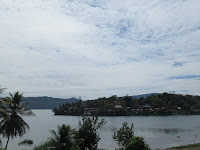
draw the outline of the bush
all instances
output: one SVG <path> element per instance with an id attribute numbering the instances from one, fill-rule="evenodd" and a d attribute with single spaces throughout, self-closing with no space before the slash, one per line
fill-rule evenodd
<path id="1" fill-rule="evenodd" d="M 142 137 L 138 137 L 136 136 L 132 138 L 129 140 L 129 142 L 125 148 L 125 150 L 150 150 L 149 146 L 148 146 L 144 140 L 144 138 Z"/>
<path id="2" fill-rule="evenodd" d="M 106 122 L 103 119 L 99 121 L 98 118 L 99 117 L 88 117 L 86 116 L 82 118 L 82 122 L 79 122 L 79 124 L 80 128 L 76 131 L 75 136 L 76 142 L 78 146 L 81 150 L 96 150 L 98 145 L 98 143 L 100 139 L 99 134 L 98 135 L 97 130 L 103 126 Z"/>
<path id="3" fill-rule="evenodd" d="M 128 126 L 126 122 L 124 123 L 123 123 L 121 128 L 116 132 L 114 132 L 113 138 L 116 142 L 117 140 L 118 145 L 121 146 L 125 147 L 129 142 L 130 139 L 134 137 L 133 124 L 131 124 L 131 127 Z"/>

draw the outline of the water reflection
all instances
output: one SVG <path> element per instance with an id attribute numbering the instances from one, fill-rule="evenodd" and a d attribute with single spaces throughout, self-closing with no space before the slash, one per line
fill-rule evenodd
<path id="1" fill-rule="evenodd" d="M 137 128 L 134 130 L 141 132 L 148 132 L 159 133 L 164 134 L 162 133 L 167 134 L 177 134 L 183 132 L 187 132 L 196 131 L 193 129 L 187 129 L 173 128 Z"/>

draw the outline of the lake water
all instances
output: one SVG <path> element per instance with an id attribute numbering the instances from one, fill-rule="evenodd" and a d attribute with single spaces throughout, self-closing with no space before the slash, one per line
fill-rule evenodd
<path id="1" fill-rule="evenodd" d="M 175 116 L 133 116 L 99 117 L 100 118 L 104 118 L 108 123 L 99 130 L 101 140 L 99 143 L 99 147 L 107 149 L 112 150 L 117 147 L 117 143 L 112 139 L 113 133 L 121 127 L 123 122 L 127 122 L 130 125 L 132 122 L 134 125 L 134 131 L 136 136 L 142 136 L 151 147 L 153 149 L 160 148 L 164 148 L 186 144 L 196 143 L 200 141 L 200 115 L 194 115 L 184 116 L 179 115 Z M 25 139 L 30 139 L 34 141 L 34 146 L 46 140 L 50 136 L 49 130 L 56 130 L 58 125 L 64 124 L 71 125 L 71 128 L 78 128 L 78 122 L 81 121 L 81 117 L 77 116 L 54 116 L 52 110 L 32 110 L 37 115 L 34 117 L 24 117 L 25 121 L 30 125 L 30 131 L 21 138 L 16 138 L 10 141 L 8 146 L 8 150 L 24 150 L 22 149 L 32 150 L 32 147 L 19 147 L 18 144 L 21 141 Z M 2 139 L 3 146 L 5 146 L 6 139 Z"/>

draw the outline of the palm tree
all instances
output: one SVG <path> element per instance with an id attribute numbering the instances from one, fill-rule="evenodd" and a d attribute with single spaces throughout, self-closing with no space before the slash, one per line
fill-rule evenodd
<path id="1" fill-rule="evenodd" d="M 34 114 L 31 110 L 26 107 L 28 103 L 22 104 L 23 94 L 19 94 L 19 92 L 16 92 L 13 96 L 11 93 L 9 98 L 8 96 L 7 99 L 9 102 L 6 106 L 5 109 L 8 115 L 8 117 L 3 117 L 3 118 L 0 123 L 0 133 L 5 137 L 7 137 L 7 142 L 5 148 L 6 150 L 7 148 L 10 137 L 13 138 L 17 136 L 21 136 L 25 134 L 28 129 L 29 131 L 29 125 L 22 119 L 21 115 L 34 115 Z"/>
<path id="2" fill-rule="evenodd" d="M 58 126 L 57 134 L 55 130 L 50 130 L 50 132 L 52 135 L 53 136 L 49 139 L 54 143 L 54 147 L 51 149 L 60 150 L 70 150 L 73 146 L 73 131 L 68 124 L 68 126 L 67 126 L 63 124 L 64 125 Z"/>
<path id="3" fill-rule="evenodd" d="M 3 98 L 0 97 L 0 119 L 3 118 L 8 118 L 8 115 L 6 111 L 5 112 L 5 107 L 2 105 L 6 103 L 3 99 Z M 2 94 L 4 92 L 5 88 L 0 88 L 0 94 Z M 0 140 L 0 146 L 2 143 L 1 138 Z M 1 150 L 1 146 L 0 149 Z"/>
<path id="4" fill-rule="evenodd" d="M 9 103 L 9 101 L 10 100 L 6 99 L 0 97 L 0 118 L 8 118 L 8 113 L 7 115 L 6 108 L 5 109 L 4 105 Z M 0 94 L 2 94 L 4 92 L 5 88 L 0 88 Z"/>

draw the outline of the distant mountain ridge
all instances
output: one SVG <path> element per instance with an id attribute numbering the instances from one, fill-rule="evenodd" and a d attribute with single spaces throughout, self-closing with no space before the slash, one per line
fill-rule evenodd
<path id="1" fill-rule="evenodd" d="M 75 103 L 79 101 L 79 99 L 73 97 L 71 98 L 66 99 L 56 98 L 46 96 L 42 96 L 40 97 L 24 97 L 23 102 L 26 103 L 28 102 L 29 103 L 27 107 L 31 109 L 52 109 L 56 107 L 59 107 L 60 104 L 69 103 L 73 103 L 73 102 Z M 139 98 L 138 99 L 142 97 L 146 98 L 147 97 L 149 96 L 159 94 L 157 93 L 147 93 L 149 94 L 135 95 L 131 97 L 135 98 Z"/>
<path id="2" fill-rule="evenodd" d="M 27 107 L 31 109 L 53 109 L 55 107 L 59 107 L 60 104 L 76 102 L 78 102 L 79 99 L 73 97 L 68 99 L 55 98 L 51 97 L 43 96 L 41 97 L 24 97 L 23 102 L 26 103 L 28 102 L 29 103 Z"/>
<path id="3" fill-rule="evenodd" d="M 138 99 L 142 97 L 145 98 L 152 95 L 157 95 L 159 93 L 147 93 L 149 94 L 144 94 L 132 96 L 133 98 L 137 98 Z"/>

